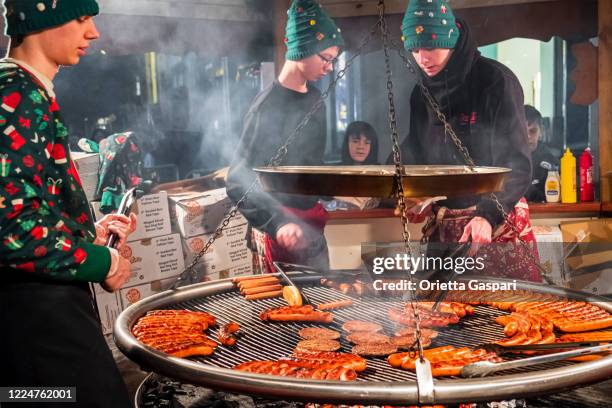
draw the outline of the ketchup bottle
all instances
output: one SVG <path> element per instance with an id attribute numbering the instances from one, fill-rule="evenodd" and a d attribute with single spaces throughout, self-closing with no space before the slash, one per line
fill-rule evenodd
<path id="1" fill-rule="evenodd" d="M 593 174 L 593 158 L 590 151 L 590 149 L 588 146 L 581 155 L 579 160 L 580 182 L 580 202 L 589 202 L 594 201 Z"/>

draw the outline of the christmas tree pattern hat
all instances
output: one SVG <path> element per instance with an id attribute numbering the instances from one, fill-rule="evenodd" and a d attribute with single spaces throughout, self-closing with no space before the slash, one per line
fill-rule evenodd
<path id="1" fill-rule="evenodd" d="M 459 38 L 459 32 L 453 12 L 445 0 L 410 0 L 402 23 L 402 39 L 405 49 L 410 51 L 419 48 L 431 49 L 440 48 L 454 48 Z"/>
<path id="2" fill-rule="evenodd" d="M 9 36 L 30 34 L 30 33 L 53 27 L 58 26 L 83 16 L 91 16 L 99 14 L 99 7 L 96 0 L 4 0 L 5 12 L 5 34 Z"/>
<path id="3" fill-rule="evenodd" d="M 334 22 L 317 2 L 313 0 L 294 0 L 287 13 L 288 17 L 286 32 L 285 42 L 287 46 L 286 59 L 288 60 L 297 61 L 316 54 L 332 46 L 337 46 L 342 49 L 344 46 L 344 41 L 339 29 Z"/>

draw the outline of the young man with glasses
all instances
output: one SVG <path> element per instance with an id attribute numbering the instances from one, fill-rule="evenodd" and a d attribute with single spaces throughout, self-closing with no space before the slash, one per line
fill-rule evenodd
<path id="1" fill-rule="evenodd" d="M 320 91 L 308 83 L 318 81 L 333 71 L 333 65 L 345 44 L 339 29 L 318 3 L 312 0 L 294 0 L 288 12 L 285 43 L 287 47 L 286 60 L 277 79 L 256 97 L 244 120 L 243 133 L 228 175 L 227 186 L 228 194 L 234 202 L 238 201 L 255 179 L 254 167 L 266 165 L 277 150 L 294 131 L 321 96 Z M 327 247 L 323 232 L 327 217 L 326 211 L 317 201 L 317 197 L 280 194 L 269 195 L 258 190 L 251 193 L 240 210 L 249 222 L 250 226 L 264 234 L 266 269 L 272 269 L 271 261 L 282 261 L 309 265 L 316 268 L 328 268 L 329 263 Z M 325 109 L 323 105 L 312 117 L 288 150 L 282 165 L 322 165 L 326 141 L 326 128 Z"/>

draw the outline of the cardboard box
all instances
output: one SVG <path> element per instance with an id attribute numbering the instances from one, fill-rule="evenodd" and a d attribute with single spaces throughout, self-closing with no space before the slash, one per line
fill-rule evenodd
<path id="1" fill-rule="evenodd" d="M 173 277 L 143 284 L 125 288 L 120 290 L 118 294 L 118 300 L 122 307 L 124 309 L 141 300 L 155 294 L 163 292 L 169 289 L 177 278 Z"/>
<path id="2" fill-rule="evenodd" d="M 541 264 L 548 274 L 544 277 L 546 282 L 550 282 L 556 285 L 564 287 L 567 285 L 563 267 L 563 243 L 562 232 L 558 226 L 534 226 L 533 229 L 537 243 L 538 252 Z"/>
<path id="3" fill-rule="evenodd" d="M 137 200 L 134 211 L 138 218 L 138 222 L 137 229 L 130 235 L 129 240 L 132 241 L 163 236 L 171 234 L 171 225 L 167 195 L 164 191 L 156 194 L 152 194 L 144 196 Z"/>
<path id="4" fill-rule="evenodd" d="M 108 334 L 112 333 L 115 321 L 122 310 L 121 304 L 117 293 L 109 293 L 103 290 L 99 285 L 94 285 L 97 287 L 96 292 L 96 299 L 102 327 L 103 334 Z"/>
<path id="5" fill-rule="evenodd" d="M 171 223 L 169 213 L 168 201 L 166 191 L 155 194 L 146 195 L 138 199 L 134 207 L 133 212 L 138 216 L 137 229 L 128 237 L 128 242 L 163 236 L 171 234 Z M 97 221 L 105 215 L 100 212 L 100 202 L 90 202 Z"/>
<path id="6" fill-rule="evenodd" d="M 71 157 L 79 174 L 98 174 L 100 166 L 100 155 L 97 153 L 71 152 Z"/>
<path id="7" fill-rule="evenodd" d="M 213 272 L 207 274 L 203 274 L 201 281 L 206 282 L 215 280 L 231 278 L 241 276 L 245 276 L 254 274 L 253 262 L 248 262 L 241 265 L 234 266 L 230 268 Z"/>
<path id="8" fill-rule="evenodd" d="M 600 269 L 606 267 L 612 266 L 612 219 L 596 219 L 598 220 L 575 222 L 563 222 L 560 227 L 566 247 L 565 249 L 566 263 L 567 267 L 572 271 L 576 271 L 582 269 L 596 268 Z M 595 272 L 591 270 L 588 272 Z"/>
<path id="9" fill-rule="evenodd" d="M 138 241 L 127 242 L 120 250 L 120 254 L 125 258 L 130 260 L 132 264 L 132 274 L 125 286 L 132 286 L 179 275 L 184 269 L 184 260 L 180 237 L 177 233 L 169 235 Z"/>
<path id="10" fill-rule="evenodd" d="M 571 278 L 568 286 L 573 289 L 599 295 L 608 295 L 612 294 L 612 269 L 608 268 L 601 271 L 593 272 L 579 275 Z"/>
<path id="11" fill-rule="evenodd" d="M 93 200 L 95 195 L 97 185 L 99 178 L 100 159 L 99 154 L 95 153 L 71 152 L 71 157 L 74 163 L 80 178 L 82 186 L 88 200 L 89 201 Z"/>
<path id="12" fill-rule="evenodd" d="M 221 236 L 216 240 L 208 251 L 199 261 L 197 267 L 201 269 L 204 274 L 211 274 L 219 271 L 248 263 L 252 263 L 252 254 L 249 248 L 247 247 L 246 234 L 248 228 L 246 224 L 226 228 Z M 204 247 L 212 235 L 212 234 L 211 234 L 182 239 L 185 258 L 185 265 L 191 264 L 195 257 Z"/>
<path id="13" fill-rule="evenodd" d="M 189 238 L 214 232 L 217 227 L 233 204 L 227 195 L 225 187 L 219 189 L 202 192 L 195 191 L 178 194 L 173 194 L 169 196 L 170 206 L 170 211 L 172 222 L 175 232 L 179 232 L 184 238 Z M 246 219 L 238 212 L 227 227 L 231 227 L 246 224 Z"/>

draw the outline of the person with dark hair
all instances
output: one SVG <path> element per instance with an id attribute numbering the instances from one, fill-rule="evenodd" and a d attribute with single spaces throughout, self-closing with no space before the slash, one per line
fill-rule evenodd
<path id="1" fill-rule="evenodd" d="M 528 143 L 531 154 L 532 164 L 532 182 L 525 196 L 528 201 L 533 202 L 544 202 L 546 198 L 545 193 L 545 184 L 549 169 L 556 165 L 558 161 L 554 156 L 548 146 L 541 141 L 544 131 L 543 120 L 541 114 L 537 109 L 530 105 L 525 105 L 524 107 L 527 124 Z"/>
<path id="2" fill-rule="evenodd" d="M 490 195 L 454 197 L 438 202 L 427 210 L 410 216 L 416 221 L 429 218 L 428 227 L 424 232 L 431 241 L 462 243 L 472 240 L 471 254 L 475 254 L 481 246 L 493 242 L 511 243 L 516 246 L 516 262 L 497 269 L 491 268 L 488 273 L 529 280 L 540 280 L 539 272 L 517 241 L 521 238 L 529 243 L 535 256 L 535 236 L 531 230 L 528 205 L 523 197 L 529 186 L 532 173 L 523 106 L 524 97 L 520 83 L 514 73 L 504 65 L 481 55 L 468 25 L 455 17 L 453 11 L 447 2 L 442 0 L 410 0 L 402 24 L 402 40 L 412 62 L 420 68 L 420 78 L 477 166 L 507 167 L 513 171 L 507 176 L 503 190 L 496 195 L 508 216 L 507 220 Z M 412 92 L 410 103 L 410 132 L 401 145 L 402 158 L 409 164 L 430 165 L 466 165 L 465 159 L 428 102 L 422 88 L 418 86 Z M 500 245 L 486 247 L 494 249 Z"/>
<path id="3" fill-rule="evenodd" d="M 319 4 L 313 0 L 294 0 L 288 11 L 285 42 L 287 49 L 283 66 L 277 79 L 268 87 L 257 95 L 245 117 L 241 137 L 227 177 L 227 194 L 234 203 L 238 202 L 256 178 L 253 168 L 266 165 L 320 99 L 322 93 L 309 83 L 320 80 L 332 72 L 334 63 L 342 51 L 344 43 L 340 30 Z M 254 235 L 259 235 L 255 242 L 264 242 L 266 271 L 274 271 L 272 263 L 276 261 L 304 264 L 323 270 L 329 269 L 329 261 L 327 243 L 323 234 L 328 215 L 324 207 L 319 203 L 317 197 L 285 194 L 269 194 L 257 189 L 250 193 L 239 210 L 248 221 Z M 283 161 L 283 165 L 322 165 L 326 141 L 326 127 L 325 108 L 322 104 L 315 112 L 288 149 Z"/>
<path id="4" fill-rule="evenodd" d="M 378 164 L 378 136 L 375 130 L 369 123 L 361 121 L 353 121 L 347 127 L 341 153 L 341 165 L 374 165 Z"/>
<path id="5" fill-rule="evenodd" d="M 115 249 L 104 246 L 110 233 L 119 234 L 121 247 L 136 225 L 136 216 L 108 215 L 95 224 L 69 149 L 69 132 L 62 120 L 60 107 L 54 92 L 53 80 L 61 66 L 75 66 L 85 54 L 90 44 L 100 36 L 92 18 L 100 12 L 96 0 L 5 0 L 5 29 L 11 40 L 7 58 L 0 60 L 0 148 L 2 163 L 0 170 L 0 326 L 2 330 L 0 337 L 0 386 L 13 388 L 32 387 L 76 387 L 75 402 L 51 403 L 55 407 L 131 407 L 129 395 L 106 342 L 94 306 L 90 283 L 99 282 L 107 291 L 118 291 L 131 275 L 131 263 Z"/>

